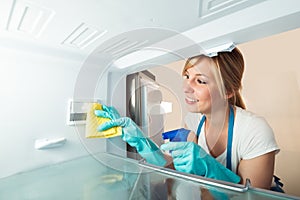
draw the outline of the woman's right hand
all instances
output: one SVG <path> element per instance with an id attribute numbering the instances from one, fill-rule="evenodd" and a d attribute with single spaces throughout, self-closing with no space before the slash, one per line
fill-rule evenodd
<path id="1" fill-rule="evenodd" d="M 94 112 L 96 116 L 106 118 L 110 118 L 108 119 L 114 120 L 120 118 L 120 114 L 118 112 L 114 107 L 110 107 L 105 105 L 102 105 L 102 110 L 95 110 L 95 112 Z"/>
<path id="2" fill-rule="evenodd" d="M 140 128 L 136 124 L 133 120 L 127 117 L 121 117 L 115 108 L 111 107 L 103 106 L 103 110 L 96 110 L 95 115 L 99 117 L 103 117 L 111 119 L 111 120 L 103 124 L 98 127 L 98 131 L 104 131 L 111 128 L 116 127 L 122 127 L 122 139 L 130 145 L 130 146 L 135 147 L 139 154 L 148 162 L 155 165 L 164 166 L 166 162 L 163 154 L 157 145 L 153 141 L 146 137 L 144 135 Z"/>

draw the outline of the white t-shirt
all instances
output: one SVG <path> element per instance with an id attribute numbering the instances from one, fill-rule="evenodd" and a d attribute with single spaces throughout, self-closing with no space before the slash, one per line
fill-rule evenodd
<path id="1" fill-rule="evenodd" d="M 274 151 L 274 150 L 279 151 L 279 148 L 276 142 L 273 132 L 271 128 L 263 117 L 260 117 L 248 111 L 242 109 L 236 106 L 236 114 L 234 119 L 234 123 L 233 134 L 231 160 L 232 158 L 232 171 L 236 173 L 236 170 L 240 160 L 245 159 L 245 160 L 254 158 L 267 153 Z M 185 123 L 188 129 L 194 131 L 197 135 L 197 129 L 200 121 L 203 115 L 199 113 L 188 113 L 185 119 Z M 203 124 L 198 140 L 198 144 L 209 154 L 209 149 L 207 145 L 204 130 L 205 125 Z M 227 149 L 215 159 L 225 166 L 226 166 L 226 157 Z"/>

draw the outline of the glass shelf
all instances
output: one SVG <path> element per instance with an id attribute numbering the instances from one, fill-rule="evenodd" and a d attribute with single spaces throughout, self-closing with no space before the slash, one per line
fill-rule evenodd
<path id="1" fill-rule="evenodd" d="M 41 199 L 45 200 L 62 199 L 84 199 L 88 200 L 99 199 L 210 199 L 272 199 L 300 199 L 300 198 L 287 195 L 266 190 L 257 189 L 247 185 L 232 184 L 178 172 L 173 170 L 158 167 L 130 159 L 120 157 L 105 153 L 101 153 L 96 156 L 89 156 L 33 170 L 0 179 L 0 199 L 20 200 L 25 199 Z"/>

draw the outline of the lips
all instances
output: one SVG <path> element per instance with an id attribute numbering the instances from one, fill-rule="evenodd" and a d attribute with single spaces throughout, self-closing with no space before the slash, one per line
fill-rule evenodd
<path id="1" fill-rule="evenodd" d="M 185 100 L 187 104 L 193 104 L 198 102 L 199 100 L 193 98 L 187 97 L 186 96 Z"/>

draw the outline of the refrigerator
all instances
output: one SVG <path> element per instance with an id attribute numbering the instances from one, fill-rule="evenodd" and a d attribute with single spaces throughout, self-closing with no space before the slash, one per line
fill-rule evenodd
<path id="1" fill-rule="evenodd" d="M 162 134 L 164 130 L 164 120 L 165 120 L 163 107 L 161 107 L 161 103 L 163 99 L 159 84 L 156 82 L 155 75 L 148 71 L 142 71 L 127 75 L 126 80 L 126 116 L 131 118 L 140 128 L 144 134 L 145 137 L 149 137 L 153 141 L 159 146 L 163 143 Z M 141 158 L 134 148 L 127 144 L 127 157 L 132 158 L 139 160 Z"/>

